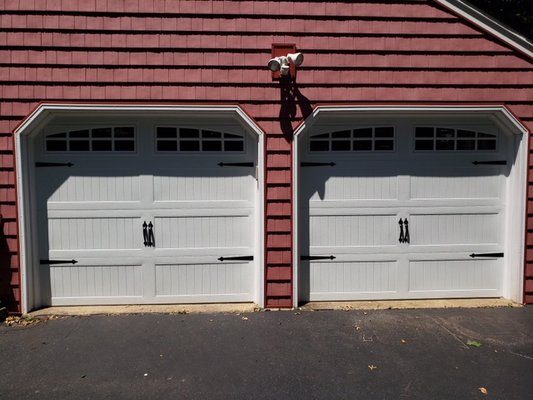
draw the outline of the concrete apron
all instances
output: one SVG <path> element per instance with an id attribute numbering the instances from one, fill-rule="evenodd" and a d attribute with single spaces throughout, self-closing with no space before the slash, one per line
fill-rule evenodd
<path id="1" fill-rule="evenodd" d="M 499 298 L 497 299 L 446 299 L 424 300 L 391 300 L 383 301 L 375 300 L 371 301 L 325 302 L 313 302 L 305 305 L 300 309 L 307 310 L 371 310 L 394 309 L 420 309 L 459 308 L 483 308 L 506 307 L 520 307 L 521 305 L 510 300 Z"/>
<path id="2" fill-rule="evenodd" d="M 54 315 L 70 315 L 74 316 L 87 315 L 139 314 L 154 313 L 172 314 L 205 313 L 243 313 L 254 312 L 262 310 L 254 303 L 234 303 L 232 304 L 192 304 L 170 305 L 128 305 L 72 306 L 50 307 L 30 312 L 29 315 L 34 317 Z M 506 299 L 461 299 L 427 300 L 357 301 L 322 302 L 310 302 L 298 308 L 305 311 L 334 310 L 371 310 L 394 309 L 417 309 L 440 308 L 481 308 L 504 307 L 518 307 L 522 305 Z"/>
<path id="3" fill-rule="evenodd" d="M 28 314 L 33 317 L 56 315 L 69 315 L 73 316 L 94 315 L 133 314 L 147 314 L 151 313 L 172 314 L 205 313 L 242 313 L 258 311 L 259 307 L 253 303 L 234 303 L 230 304 L 192 304 L 170 305 L 117 305 L 63 306 L 49 307 L 33 311 Z"/>

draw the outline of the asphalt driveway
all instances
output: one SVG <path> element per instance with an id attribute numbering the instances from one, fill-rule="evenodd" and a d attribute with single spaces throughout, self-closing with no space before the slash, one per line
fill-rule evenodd
<path id="1" fill-rule="evenodd" d="M 295 311 L 236 314 L 159 314 L 76 317 L 63 317 L 28 326 L 0 326 L 0 399 L 368 399 L 478 399 L 533 400 L 533 307 L 522 308 L 356 311 Z"/>

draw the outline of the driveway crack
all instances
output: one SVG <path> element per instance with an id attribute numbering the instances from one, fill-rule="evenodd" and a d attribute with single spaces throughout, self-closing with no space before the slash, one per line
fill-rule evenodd
<path id="1" fill-rule="evenodd" d="M 441 323 L 436 319 L 432 317 L 431 318 L 435 324 L 436 324 L 448 333 L 466 349 L 470 350 L 469 346 L 458 336 L 453 332 Z"/>

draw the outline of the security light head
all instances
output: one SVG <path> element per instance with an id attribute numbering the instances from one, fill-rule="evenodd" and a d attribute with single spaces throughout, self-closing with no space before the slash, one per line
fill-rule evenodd
<path id="1" fill-rule="evenodd" d="M 272 72 L 276 72 L 281 70 L 282 64 L 281 57 L 276 57 L 271 59 L 270 59 L 268 63 L 268 67 Z"/>
<path id="2" fill-rule="evenodd" d="M 302 64 L 304 59 L 304 55 L 300 52 L 296 53 L 289 53 L 287 56 L 290 62 L 296 66 L 298 66 Z"/>
<path id="3" fill-rule="evenodd" d="M 288 57 L 284 56 L 282 57 L 276 57 L 271 59 L 268 64 L 268 68 L 273 72 L 277 72 L 278 70 L 283 75 L 288 75 L 289 73 L 289 61 Z"/>
<path id="4" fill-rule="evenodd" d="M 290 76 L 294 79 L 296 76 L 296 68 L 302 64 L 304 58 L 303 54 L 298 52 L 299 53 L 289 53 L 286 55 L 281 55 L 270 59 L 268 63 L 268 67 L 272 73 L 272 78 L 275 80 L 279 79 L 283 76 Z M 273 54 L 283 54 L 286 50 L 282 51 L 273 52 Z"/>

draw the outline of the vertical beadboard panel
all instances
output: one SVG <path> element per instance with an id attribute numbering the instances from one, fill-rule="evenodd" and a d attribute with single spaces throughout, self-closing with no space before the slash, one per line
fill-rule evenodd
<path id="1" fill-rule="evenodd" d="M 49 246 L 50 250 L 103 249 L 134 249 L 139 247 L 138 237 L 139 223 L 138 218 L 121 218 L 117 217 L 113 218 L 95 217 L 91 218 L 49 218 L 49 227 L 48 231 L 49 239 Z"/>
<path id="2" fill-rule="evenodd" d="M 353 246 L 379 246 L 396 245 L 397 240 L 396 233 L 397 220 L 396 215 L 334 215 L 322 216 L 312 215 L 310 218 L 310 242 L 312 247 L 330 247 Z"/>
<path id="3" fill-rule="evenodd" d="M 501 215 L 497 214 L 441 214 L 423 215 L 415 214 L 410 216 L 409 223 L 409 227 L 411 234 L 411 245 L 436 245 L 459 244 L 471 245 L 480 244 L 498 244 L 500 239 L 499 221 L 501 221 Z"/>
<path id="4" fill-rule="evenodd" d="M 52 300 L 53 303 L 66 298 L 100 297 L 102 298 L 125 297 L 135 296 L 139 297 L 143 295 L 142 272 L 142 267 L 139 265 L 121 265 L 105 266 L 97 265 L 79 264 L 75 266 L 51 266 L 50 271 L 53 297 Z"/>
<path id="5" fill-rule="evenodd" d="M 367 176 L 349 176 L 349 171 L 335 171 L 335 176 L 329 176 L 327 171 L 313 171 L 312 175 L 308 173 L 303 176 L 303 182 L 308 184 L 307 192 L 312 193 L 311 201 L 334 200 L 383 200 L 396 199 L 398 195 L 398 176 L 374 176 L 374 173 L 370 171 L 361 171 L 361 175 L 365 174 Z M 324 189 L 319 189 L 322 184 Z M 343 173 L 347 175 L 343 177 Z"/>
<path id="6" fill-rule="evenodd" d="M 216 296 L 220 296 L 228 298 L 237 298 L 241 301 L 249 301 L 253 298 L 251 291 L 252 285 L 253 269 L 252 264 L 248 263 L 220 263 L 218 264 L 162 264 L 156 265 L 156 295 L 163 297 L 178 297 L 186 301 L 186 297 L 195 298 L 201 298 L 205 299 L 212 298 L 216 300 Z"/>
<path id="7" fill-rule="evenodd" d="M 434 292 L 434 296 L 441 297 L 448 295 L 454 298 L 454 292 L 460 291 L 467 292 L 478 292 L 484 290 L 496 293 L 499 289 L 502 263 L 501 260 L 447 260 L 425 261 L 411 261 L 409 267 L 409 290 L 412 292 L 424 292 L 428 297 L 432 297 L 432 292 Z"/>
<path id="8" fill-rule="evenodd" d="M 140 201 L 140 181 L 138 176 L 120 176 L 120 171 L 117 171 L 118 176 L 104 176 L 109 171 L 91 171 L 92 176 L 85 176 L 79 172 L 75 175 L 65 175 L 69 171 L 47 170 L 37 170 L 37 179 L 49 182 L 49 186 L 40 188 L 42 192 L 50 190 L 52 187 L 57 188 L 51 193 L 46 193 L 47 202 L 92 202 L 115 201 Z M 103 176 L 98 176 L 99 172 Z"/>
<path id="9" fill-rule="evenodd" d="M 212 217 L 198 216 L 193 217 L 156 217 L 154 224 L 156 232 L 161 232 L 157 242 L 159 248 L 197 248 L 218 247 L 222 248 L 227 247 L 253 247 L 252 238 L 249 233 L 250 218 L 246 216 L 216 216 Z"/>
<path id="10" fill-rule="evenodd" d="M 411 193 L 410 197 L 413 199 L 462 199 L 485 198 L 499 198 L 504 187 L 505 181 L 503 177 L 491 175 L 455 176 L 439 176 L 436 174 L 431 176 L 415 176 L 411 177 Z"/>
<path id="11" fill-rule="evenodd" d="M 254 196 L 252 181 L 253 177 L 247 175 L 245 176 L 209 176 L 200 178 L 196 176 L 180 176 L 176 177 L 164 176 L 154 176 L 154 201 L 206 201 L 229 200 L 253 200 Z M 194 171 L 197 174 L 201 171 Z M 211 175 L 214 171 L 209 171 Z"/>
<path id="12" fill-rule="evenodd" d="M 354 298 L 359 298 L 365 294 L 379 298 L 386 293 L 395 292 L 397 289 L 398 273 L 397 262 L 330 262 L 326 263 L 314 262 L 310 262 L 310 285 L 311 289 L 310 300 L 320 301 L 321 300 L 350 300 Z"/>

